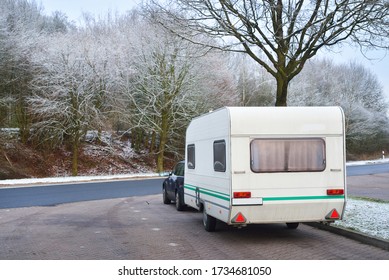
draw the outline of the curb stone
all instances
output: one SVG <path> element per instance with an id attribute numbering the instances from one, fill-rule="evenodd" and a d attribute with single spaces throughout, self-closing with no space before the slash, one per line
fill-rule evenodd
<path id="1" fill-rule="evenodd" d="M 363 233 L 354 231 L 349 229 L 342 228 L 324 224 L 322 223 L 309 222 L 307 223 L 303 223 L 305 224 L 319 229 L 328 231 L 332 233 L 338 234 L 348 238 L 353 239 L 362 243 L 370 245 L 389 251 L 389 240 L 387 240 L 375 237 L 370 236 Z"/>

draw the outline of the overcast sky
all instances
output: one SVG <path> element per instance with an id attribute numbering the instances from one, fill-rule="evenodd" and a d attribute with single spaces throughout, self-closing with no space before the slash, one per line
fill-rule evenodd
<path id="1" fill-rule="evenodd" d="M 71 21 L 79 22 L 83 12 L 90 13 L 95 16 L 106 15 L 108 11 L 121 14 L 131 9 L 141 2 L 141 0 L 36 0 L 37 3 L 41 3 L 44 8 L 44 12 L 50 16 L 54 11 L 61 11 L 65 13 Z M 335 62 L 340 62 L 357 61 L 363 64 L 373 72 L 384 87 L 384 91 L 389 101 L 389 53 L 371 53 L 369 56 L 375 60 L 369 60 L 363 57 L 358 49 L 345 49 L 336 54 L 330 53 L 321 56 L 331 56 Z"/>

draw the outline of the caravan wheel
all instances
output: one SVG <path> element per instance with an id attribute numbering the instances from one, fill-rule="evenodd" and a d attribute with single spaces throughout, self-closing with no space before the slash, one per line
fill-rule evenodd
<path id="1" fill-rule="evenodd" d="M 216 225 L 216 218 L 213 217 L 207 214 L 206 209 L 204 206 L 203 213 L 203 224 L 206 231 L 211 232 L 215 231 Z"/>
<path id="2" fill-rule="evenodd" d="M 286 223 L 287 227 L 290 229 L 296 229 L 299 225 L 298 221 L 297 223 Z"/>

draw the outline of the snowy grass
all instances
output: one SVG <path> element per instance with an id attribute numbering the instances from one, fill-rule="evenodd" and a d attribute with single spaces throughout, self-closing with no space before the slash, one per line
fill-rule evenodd
<path id="1" fill-rule="evenodd" d="M 387 240 L 389 241 L 389 202 L 385 202 L 377 201 L 369 199 L 361 198 L 348 198 L 345 213 L 342 221 L 335 222 L 334 226 L 350 229 L 355 231 L 360 232 L 373 237 L 376 237 Z"/>
<path id="2" fill-rule="evenodd" d="M 389 163 L 389 158 L 383 158 L 381 159 L 370 160 L 364 161 L 351 161 L 346 163 L 347 166 L 355 166 L 371 164 L 378 164 Z"/>
<path id="3" fill-rule="evenodd" d="M 146 178 L 164 176 L 167 174 L 151 173 L 140 173 L 138 174 L 130 174 L 99 176 L 80 176 L 74 177 L 70 176 L 62 177 L 40 178 L 15 179 L 0 180 L 0 187 L 28 186 L 40 184 L 60 184 L 65 183 L 88 182 L 98 181 L 117 180 L 121 180 L 142 178 Z"/>

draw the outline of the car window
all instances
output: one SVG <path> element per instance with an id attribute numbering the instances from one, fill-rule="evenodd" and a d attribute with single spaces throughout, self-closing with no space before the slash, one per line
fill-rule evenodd
<path id="1" fill-rule="evenodd" d="M 180 163 L 182 162 L 178 163 L 175 167 L 173 172 L 174 174 L 175 175 L 180 176 L 184 176 L 184 163 Z"/>

